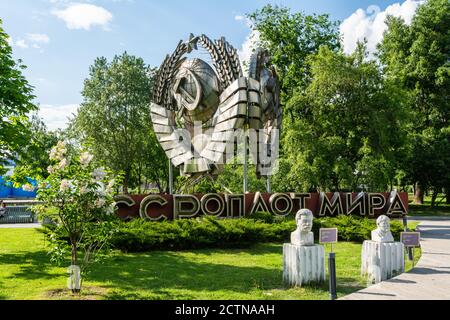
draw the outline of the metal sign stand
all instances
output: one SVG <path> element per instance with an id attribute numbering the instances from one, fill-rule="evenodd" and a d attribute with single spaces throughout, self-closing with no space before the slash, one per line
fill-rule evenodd
<path id="1" fill-rule="evenodd" d="M 247 194 L 248 190 L 248 147 L 249 141 L 248 137 L 249 119 L 249 111 L 250 103 L 248 102 L 247 101 L 246 114 L 244 129 L 244 140 L 245 138 L 244 145 L 244 195 Z M 250 95 L 248 87 L 248 79 L 246 79 L 247 89 L 247 98 Z"/>
<path id="2" fill-rule="evenodd" d="M 244 194 L 247 194 L 248 190 L 248 141 L 247 132 L 245 132 L 244 153 Z"/>
<path id="3" fill-rule="evenodd" d="M 169 193 L 172 194 L 173 194 L 174 190 L 173 177 L 173 166 L 171 161 L 169 158 Z"/>
<path id="4" fill-rule="evenodd" d="M 337 298 L 336 277 L 336 265 L 335 254 L 333 250 L 333 244 L 331 244 L 331 251 L 329 254 L 329 281 L 330 299 L 332 300 L 336 300 Z"/>
<path id="5" fill-rule="evenodd" d="M 413 262 L 414 264 L 414 255 L 413 248 L 409 247 L 406 247 L 406 249 L 408 256 L 408 260 Z M 408 226 L 408 222 L 406 214 L 403 218 L 404 232 L 408 232 L 409 231 Z"/>
<path id="6" fill-rule="evenodd" d="M 415 266 L 414 255 L 414 247 L 406 247 L 406 248 L 405 252 L 406 251 L 404 255 L 407 256 L 405 259 L 406 262 L 406 258 L 410 261 L 412 262 L 412 268 L 416 267 Z"/>

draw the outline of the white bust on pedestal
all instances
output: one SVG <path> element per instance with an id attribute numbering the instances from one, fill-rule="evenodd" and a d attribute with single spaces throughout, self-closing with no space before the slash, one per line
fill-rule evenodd
<path id="1" fill-rule="evenodd" d="M 362 264 L 361 268 L 362 274 L 368 276 L 371 283 L 378 283 L 392 278 L 404 272 L 404 245 L 400 242 L 394 242 L 394 239 L 390 229 L 390 218 L 384 215 L 377 218 L 377 229 L 371 232 L 372 241 L 364 241 L 362 252 Z"/>
<path id="2" fill-rule="evenodd" d="M 376 230 L 372 231 L 372 241 L 379 242 L 383 243 L 394 242 L 394 239 L 390 229 L 390 220 L 388 216 L 382 215 L 377 220 L 377 226 L 378 228 Z"/>
<path id="3" fill-rule="evenodd" d="M 296 218 L 297 227 L 296 231 L 291 234 L 291 244 L 299 246 L 314 246 L 314 235 L 312 231 L 313 221 L 313 214 L 310 210 L 306 209 L 302 209 L 297 213 Z"/>
<path id="4" fill-rule="evenodd" d="M 297 229 L 291 235 L 291 243 L 283 245 L 283 278 L 285 282 L 292 286 L 301 286 L 308 283 L 316 283 L 325 281 L 325 254 L 323 246 L 314 244 L 314 234 L 311 232 L 313 224 L 313 214 L 310 210 L 302 209 L 297 213 L 296 217 Z"/>

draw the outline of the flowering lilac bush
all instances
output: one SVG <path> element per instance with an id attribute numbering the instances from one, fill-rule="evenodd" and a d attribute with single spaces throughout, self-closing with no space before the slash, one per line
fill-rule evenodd
<path id="1" fill-rule="evenodd" d="M 93 163 L 93 156 L 86 152 L 78 152 L 74 147 L 63 142 L 59 142 L 50 152 L 50 158 L 52 165 L 48 167 L 49 177 L 39 182 L 38 191 L 38 200 L 43 203 L 34 208 L 39 214 L 53 220 L 56 224 L 51 230 L 49 237 L 51 248 L 50 252 L 52 261 L 59 263 L 63 262 L 70 252 L 71 260 L 69 288 L 78 293 L 81 289 L 81 276 L 86 274 L 89 266 L 99 258 L 98 252 L 104 252 L 109 246 L 109 241 L 114 232 L 115 208 L 113 196 L 117 181 L 102 168 L 95 167 Z"/>

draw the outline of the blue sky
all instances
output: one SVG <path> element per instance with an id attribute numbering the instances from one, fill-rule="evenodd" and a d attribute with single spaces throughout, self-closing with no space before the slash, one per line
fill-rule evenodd
<path id="1" fill-rule="evenodd" d="M 3 27 L 10 36 L 15 59 L 22 59 L 28 68 L 25 72 L 26 77 L 35 88 L 36 102 L 42 105 L 41 115 L 51 129 L 63 127 L 67 118 L 82 101 L 81 92 L 84 80 L 88 75 L 89 67 L 96 57 L 103 56 L 109 58 L 125 51 L 143 58 L 148 65 L 159 66 L 166 54 L 171 53 L 180 39 L 186 39 L 190 32 L 197 34 L 205 33 L 213 39 L 224 35 L 230 43 L 239 49 L 245 44 L 250 31 L 243 16 L 269 3 L 288 6 L 294 11 L 302 11 L 308 13 L 329 13 L 333 20 L 345 21 L 342 32 L 347 36 L 347 45 L 351 51 L 351 43 L 356 42 L 356 38 L 373 37 L 373 43 L 379 38 L 384 10 L 407 18 L 412 15 L 417 2 L 413 0 L 320 0 L 310 1 L 280 0 L 276 1 L 260 0 L 230 0 L 226 1 L 186 0 L 92 0 L 88 1 L 76 0 L 0 0 L 0 17 L 3 21 Z"/>

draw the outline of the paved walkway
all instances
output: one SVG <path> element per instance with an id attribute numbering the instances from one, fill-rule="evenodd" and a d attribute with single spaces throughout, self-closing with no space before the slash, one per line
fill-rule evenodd
<path id="1" fill-rule="evenodd" d="M 339 300 L 450 300 L 450 218 L 425 218 L 410 218 L 410 220 L 416 220 L 421 222 L 418 228 L 421 233 L 422 239 L 422 257 L 416 267 L 410 271 L 388 281 L 383 282 L 347 296 Z"/>
<path id="2" fill-rule="evenodd" d="M 0 229 L 6 229 L 23 228 L 40 228 L 41 226 L 41 224 L 37 223 L 29 223 L 27 224 L 0 224 Z"/>

